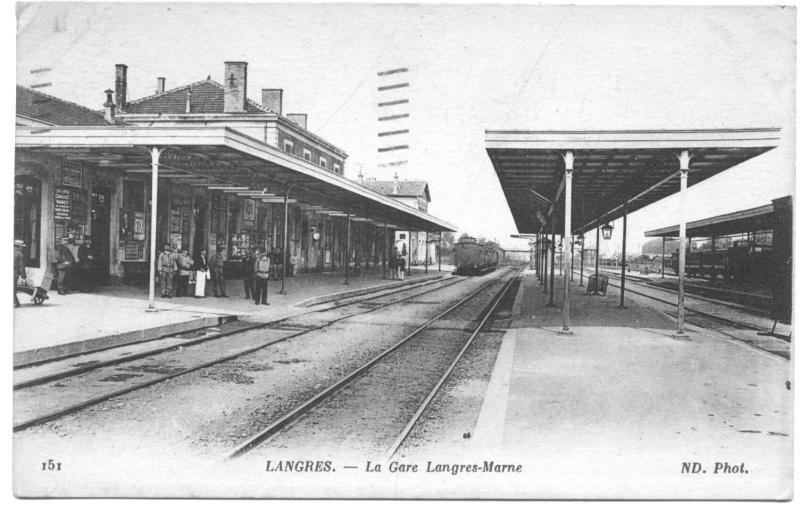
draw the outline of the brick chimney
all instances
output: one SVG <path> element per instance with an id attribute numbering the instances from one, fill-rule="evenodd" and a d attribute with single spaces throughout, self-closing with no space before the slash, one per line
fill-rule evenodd
<path id="1" fill-rule="evenodd" d="M 307 129 L 307 114 L 287 114 L 286 117 L 291 121 L 304 129 Z"/>
<path id="2" fill-rule="evenodd" d="M 262 106 L 281 115 L 282 113 L 282 101 L 283 89 L 262 89 Z"/>
<path id="3" fill-rule="evenodd" d="M 106 96 L 106 101 L 103 106 L 104 106 L 104 117 L 107 122 L 111 123 L 115 123 L 115 106 L 114 102 L 112 98 L 113 90 L 109 89 L 105 90 Z"/>
<path id="4" fill-rule="evenodd" d="M 119 112 L 125 112 L 127 105 L 127 65 L 123 64 L 116 64 L 116 77 L 115 81 L 116 105 Z"/>
<path id="5" fill-rule="evenodd" d="M 165 90 L 165 77 L 158 77 L 157 79 L 157 83 L 156 94 L 163 94 Z"/>
<path id="6" fill-rule="evenodd" d="M 247 95 L 247 62 L 225 62 L 224 87 L 224 113 L 240 113 L 245 111 L 245 106 Z"/>
<path id="7" fill-rule="evenodd" d="M 396 194 L 395 195 L 399 193 L 399 179 L 398 174 L 399 173 L 395 172 L 393 180 L 393 190 L 392 194 Z"/>
<path id="8" fill-rule="evenodd" d="M 185 112 L 187 113 L 191 113 L 191 101 L 192 93 L 191 88 L 187 88 L 186 93 L 186 107 Z"/>

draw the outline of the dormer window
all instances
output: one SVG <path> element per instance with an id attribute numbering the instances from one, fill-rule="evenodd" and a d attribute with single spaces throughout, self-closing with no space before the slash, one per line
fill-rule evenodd
<path id="1" fill-rule="evenodd" d="M 339 174 L 341 174 L 342 173 L 341 166 L 340 164 L 336 163 L 333 164 L 333 169 L 334 173 Z"/>
<path id="2" fill-rule="evenodd" d="M 309 149 L 305 149 L 305 147 L 303 151 L 303 156 L 305 160 L 310 161 L 311 159 L 311 152 Z"/>
<path id="3" fill-rule="evenodd" d="M 327 168 L 327 161 L 324 157 L 320 156 L 319 161 L 319 166 L 323 168 Z"/>
<path id="4" fill-rule="evenodd" d="M 284 144 L 283 148 L 285 152 L 289 153 L 293 153 L 294 151 L 294 143 L 290 140 L 286 139 L 288 140 L 284 140 Z"/>

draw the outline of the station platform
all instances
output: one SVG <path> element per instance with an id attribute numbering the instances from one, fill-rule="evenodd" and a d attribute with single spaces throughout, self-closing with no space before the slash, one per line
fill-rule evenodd
<path id="1" fill-rule="evenodd" d="M 607 296 L 589 296 L 576 280 L 571 285 L 571 335 L 558 334 L 562 324 L 563 278 L 555 283 L 555 307 L 547 307 L 548 296 L 532 271 L 526 271 L 515 304 L 512 323 L 501 344 L 469 448 L 472 456 L 515 458 L 525 464 L 526 478 L 538 478 L 533 497 L 604 498 L 665 498 L 790 499 L 792 495 L 792 369 L 789 361 L 724 338 L 709 330 L 687 326 L 688 339 L 674 339 L 675 320 L 631 294 L 626 300 L 627 309 L 618 309 L 619 293 L 611 287 Z M 748 473 L 714 474 L 715 463 L 744 464 Z M 683 463 L 700 463 L 707 473 L 682 474 Z M 507 496 L 516 489 L 530 497 L 531 485 L 506 485 Z"/>
<path id="2" fill-rule="evenodd" d="M 306 311 L 305 306 L 331 301 L 346 295 L 353 296 L 371 290 L 397 285 L 400 281 L 384 279 L 382 270 L 363 270 L 359 275 L 350 275 L 348 285 L 344 285 L 344 274 L 340 272 L 307 273 L 288 278 L 285 285 L 287 294 L 279 294 L 282 282 L 270 280 L 268 290 L 269 306 L 255 305 L 252 299 L 246 299 L 242 279 L 227 280 L 226 286 L 227 298 L 207 297 L 203 298 L 187 297 L 165 299 L 158 296 L 158 283 L 156 287 L 156 312 L 148 312 L 148 288 L 129 286 L 102 286 L 92 293 L 72 292 L 64 297 L 53 290 L 48 293 L 49 298 L 41 305 L 34 305 L 27 294 L 17 293 L 22 305 L 14 309 L 13 318 L 14 341 L 13 346 L 15 365 L 155 338 L 165 334 L 176 333 L 239 319 L 255 322 L 273 321 Z M 442 265 L 442 271 L 414 267 L 411 275 L 405 278 L 405 283 L 448 275 L 453 267 Z"/>

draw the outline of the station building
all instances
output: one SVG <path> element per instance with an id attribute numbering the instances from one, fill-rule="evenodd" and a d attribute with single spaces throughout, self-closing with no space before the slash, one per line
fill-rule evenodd
<path id="1" fill-rule="evenodd" d="M 396 172 L 392 181 L 364 180 L 362 175 L 359 175 L 359 182 L 371 190 L 392 198 L 426 213 L 431 199 L 428 182 L 416 180 L 410 181 L 406 180 L 400 181 Z M 394 245 L 400 253 L 406 252 L 412 265 L 424 264 L 427 255 L 428 264 L 435 264 L 438 259 L 438 245 L 428 231 L 395 231 Z"/>
<path id="2" fill-rule="evenodd" d="M 247 62 L 226 62 L 223 84 L 209 78 L 167 90 L 165 77 L 155 79 L 155 94 L 129 101 L 126 65 L 116 65 L 114 90 L 109 88 L 102 113 L 23 87 L 17 87 L 17 132 L 15 166 L 15 237 L 27 241 L 26 264 L 46 269 L 53 261 L 58 238 L 68 237 L 74 247 L 90 238 L 100 280 L 118 282 L 147 277 L 154 248 L 170 243 L 195 255 L 205 248 L 210 256 L 225 247 L 230 272 L 237 272 L 244 249 L 259 248 L 285 254 L 298 273 L 383 267 L 392 241 L 397 230 L 452 231 L 455 227 L 428 214 L 425 210 L 386 197 L 344 177 L 346 152 L 307 130 L 306 114 L 283 114 L 281 89 L 262 89 L 260 104 L 247 98 Z"/>

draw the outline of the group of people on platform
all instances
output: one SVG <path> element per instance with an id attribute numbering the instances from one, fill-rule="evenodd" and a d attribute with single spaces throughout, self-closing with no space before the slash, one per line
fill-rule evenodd
<path id="1" fill-rule="evenodd" d="M 221 246 L 209 260 L 205 248 L 193 259 L 186 250 L 176 249 L 169 243 L 165 243 L 157 258 L 157 270 L 161 298 L 178 297 L 188 297 L 190 281 L 194 279 L 194 297 L 207 297 L 207 281 L 211 281 L 211 291 L 214 297 L 226 298 L 225 249 Z M 77 260 L 69 246 L 69 238 L 61 238 L 56 248 L 55 257 L 58 295 L 67 295 L 74 283 L 79 282 L 83 289 L 91 291 L 96 285 L 94 274 L 94 259 L 89 238 L 85 240 L 78 247 Z M 279 278 L 284 256 L 279 252 L 256 249 L 252 250 L 246 249 L 241 255 L 245 298 L 254 300 L 255 304 L 268 305 L 268 283 L 271 276 L 275 279 Z M 404 280 L 407 266 L 407 255 L 395 246 L 388 260 L 389 277 L 394 280 Z M 19 305 L 16 292 L 19 279 L 26 277 L 23 249 L 26 245 L 20 240 L 15 240 L 14 297 L 15 306 Z M 293 276 L 294 264 L 287 259 L 287 275 Z"/>
<path id="2" fill-rule="evenodd" d="M 192 259 L 185 250 L 176 249 L 173 253 L 172 244 L 165 244 L 157 259 L 157 270 L 159 274 L 161 297 L 172 298 L 173 285 L 176 297 L 189 296 L 188 288 L 190 279 L 194 273 L 195 285 L 194 296 L 199 298 L 207 296 L 206 281 L 210 279 L 213 296 L 227 299 L 225 271 L 225 248 L 220 247 L 209 260 L 206 249 L 201 250 L 198 256 Z M 276 266 L 282 264 L 282 254 L 259 249 L 250 250 L 246 248 L 242 254 L 243 280 L 246 300 L 252 298 L 256 304 L 268 305 L 268 282 Z M 287 274 L 292 275 L 293 266 L 290 262 L 287 267 Z"/>
<path id="3" fill-rule="evenodd" d="M 58 294 L 65 295 L 78 283 L 81 290 L 92 292 L 97 284 L 95 277 L 95 262 L 90 238 L 80 242 L 77 252 L 77 262 L 73 253 L 69 246 L 69 238 L 61 238 L 56 248 L 56 256 L 57 284 Z"/>
<path id="4" fill-rule="evenodd" d="M 403 246 L 403 251 L 401 252 L 396 245 L 392 253 L 389 258 L 389 270 L 390 278 L 394 280 L 404 280 L 406 271 L 407 262 L 405 250 L 405 246 Z"/>

